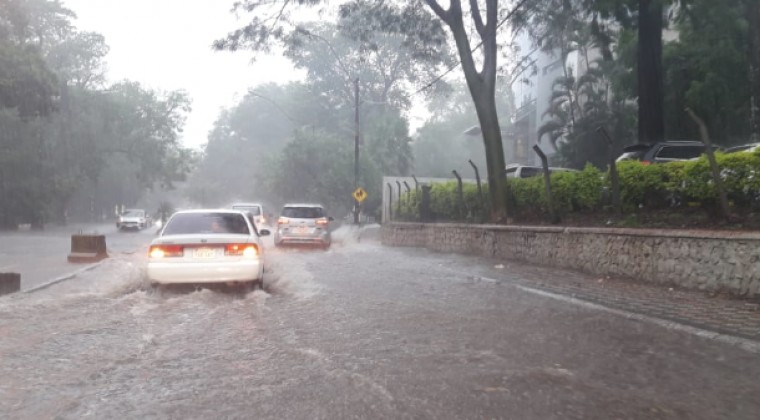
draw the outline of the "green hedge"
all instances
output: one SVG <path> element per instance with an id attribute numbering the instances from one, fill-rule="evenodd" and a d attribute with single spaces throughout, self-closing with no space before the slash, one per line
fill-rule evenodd
<path id="1" fill-rule="evenodd" d="M 707 159 L 703 157 L 697 160 L 662 164 L 646 165 L 634 161 L 622 162 L 617 165 L 620 183 L 622 205 L 626 214 L 640 213 L 652 210 L 700 207 L 713 212 L 717 204 L 717 191 L 713 181 Z M 588 164 L 584 170 L 577 172 L 556 172 L 551 174 L 551 184 L 556 208 L 560 215 L 603 212 L 611 208 L 611 183 L 608 174 Z M 753 210 L 760 206 L 760 151 L 753 153 L 716 154 L 716 159 L 721 170 L 721 176 L 731 204 L 736 208 Z M 457 182 L 450 182 L 431 185 L 430 209 L 435 221 L 468 221 L 475 222 L 484 220 L 487 214 L 488 192 L 487 184 L 483 186 L 483 201 L 479 199 L 476 184 L 463 185 L 464 208 L 459 209 L 457 205 Z M 549 214 L 543 176 L 522 179 L 508 179 L 509 212 L 513 218 L 534 218 L 538 214 L 542 216 Z M 401 210 L 394 202 L 394 218 L 404 220 L 419 220 L 420 193 L 413 191 L 402 197 Z"/>
<path id="2" fill-rule="evenodd" d="M 458 205 L 457 188 L 457 181 L 451 181 L 431 185 L 430 200 L 430 209 L 432 217 L 436 220 L 463 221 L 474 222 L 485 221 L 488 199 L 487 185 L 483 185 L 483 201 L 480 200 L 477 185 L 467 183 L 463 184 L 463 204 L 461 209 Z M 414 191 L 402 195 L 401 205 L 399 210 L 399 203 L 393 203 L 394 219 L 403 220 L 419 220 L 419 204 L 421 200 L 421 193 Z"/>

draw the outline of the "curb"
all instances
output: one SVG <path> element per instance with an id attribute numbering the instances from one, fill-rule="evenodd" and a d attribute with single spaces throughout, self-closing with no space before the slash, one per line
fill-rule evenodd
<path id="1" fill-rule="evenodd" d="M 86 266 L 68 274 L 61 276 L 42 284 L 36 286 L 32 288 L 21 291 L 21 293 L 27 294 L 36 292 L 47 288 L 54 285 L 62 282 L 68 280 L 72 279 L 85 272 L 90 271 L 98 267 L 103 264 L 103 262 L 108 259 L 104 259 L 96 263 Z"/>

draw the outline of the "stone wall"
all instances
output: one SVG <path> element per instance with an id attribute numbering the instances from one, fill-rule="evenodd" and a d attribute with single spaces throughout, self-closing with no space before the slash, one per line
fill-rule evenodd
<path id="1" fill-rule="evenodd" d="M 535 227 L 448 224 L 393 223 L 382 226 L 382 244 L 393 246 L 425 247 L 437 251 L 485 256 L 525 262 L 540 265 L 579 270 L 596 275 L 605 275 L 637 279 L 642 281 L 709 291 L 724 291 L 739 296 L 760 297 L 760 234 L 743 232 L 679 230 L 596 228 Z"/>

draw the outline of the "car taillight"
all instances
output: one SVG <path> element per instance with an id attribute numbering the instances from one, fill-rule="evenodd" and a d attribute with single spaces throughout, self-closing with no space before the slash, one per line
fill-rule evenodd
<path id="1" fill-rule="evenodd" d="M 231 244 L 226 246 L 225 251 L 225 255 L 230 256 L 258 257 L 259 253 L 258 247 L 254 244 Z"/>
<path id="2" fill-rule="evenodd" d="M 263 224 L 264 224 L 268 221 L 263 217 L 260 218 L 260 223 Z"/>
<path id="3" fill-rule="evenodd" d="M 182 257 L 184 254 L 184 250 L 182 246 L 178 245 L 152 245 L 149 250 L 149 256 L 152 258 Z"/>
<path id="4" fill-rule="evenodd" d="M 278 220 L 278 224 L 289 224 L 289 219 L 285 217 L 280 217 Z"/>
<path id="5" fill-rule="evenodd" d="M 327 218 L 318 218 L 320 219 L 316 219 L 316 224 L 324 226 L 324 225 L 328 225 L 329 221 Z"/>

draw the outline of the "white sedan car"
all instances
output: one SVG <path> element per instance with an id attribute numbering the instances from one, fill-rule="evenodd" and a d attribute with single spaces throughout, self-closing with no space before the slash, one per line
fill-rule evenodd
<path id="1" fill-rule="evenodd" d="M 244 213 L 236 210 L 189 210 L 178 212 L 171 216 L 157 238 L 150 245 L 147 272 L 151 284 L 192 283 L 224 283 L 231 285 L 263 286 L 263 249 L 260 237 L 270 235 L 269 231 L 265 229 L 259 231 Z"/>

